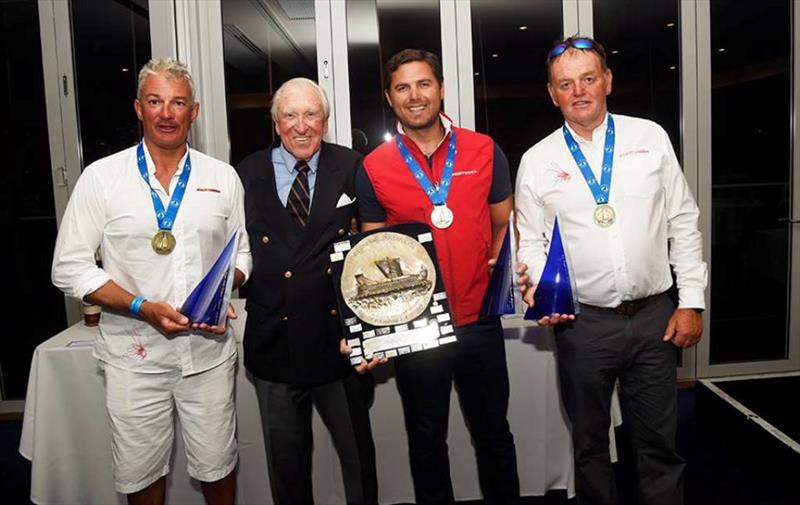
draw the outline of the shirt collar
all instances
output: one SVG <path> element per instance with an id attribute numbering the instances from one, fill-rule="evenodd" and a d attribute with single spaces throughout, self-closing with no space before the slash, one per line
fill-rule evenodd
<path id="1" fill-rule="evenodd" d="M 278 148 L 278 154 L 283 162 L 287 171 L 291 174 L 295 174 L 295 166 L 299 160 L 285 148 L 285 146 L 281 143 Z M 317 150 L 307 162 L 308 165 L 311 172 L 315 174 L 317 172 L 319 164 L 319 159 L 321 148 Z"/>
<path id="2" fill-rule="evenodd" d="M 146 142 L 142 139 L 141 143 L 142 143 L 149 175 L 154 175 L 156 171 L 156 167 L 154 162 L 151 156 Z M 178 176 L 183 172 L 185 166 L 185 162 L 188 156 L 190 151 L 190 147 L 188 143 L 186 145 L 186 150 L 184 154 L 179 161 L 178 164 L 177 170 L 173 177 Z"/>
<path id="3" fill-rule="evenodd" d="M 603 121 L 592 131 L 592 140 L 587 140 L 582 137 L 565 121 L 565 125 L 576 141 L 580 144 L 590 144 L 603 143 L 605 138 L 605 134 L 608 122 L 608 112 L 606 112 Z"/>
<path id="4" fill-rule="evenodd" d="M 436 152 L 441 146 L 447 138 L 449 134 L 452 130 L 453 123 L 451 119 L 443 113 L 440 112 L 439 117 L 440 122 L 444 129 L 444 134 L 442 138 L 437 145 L 433 152 Z M 398 121 L 396 124 L 397 133 L 406 136 L 404 129 L 401 123 Z"/>

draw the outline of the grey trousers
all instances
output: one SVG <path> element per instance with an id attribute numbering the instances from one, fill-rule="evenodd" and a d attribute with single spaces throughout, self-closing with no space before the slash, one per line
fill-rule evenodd
<path id="1" fill-rule="evenodd" d="M 340 461 L 347 504 L 370 505 L 377 503 L 377 477 L 375 463 L 375 453 L 368 413 L 368 397 L 371 393 L 372 383 L 364 384 L 372 378 L 352 375 L 344 379 L 313 387 L 297 387 L 287 384 L 262 380 L 254 377 L 264 436 L 271 490 L 274 502 L 278 505 L 313 505 L 312 466 L 313 435 L 312 430 L 312 402 L 316 408 L 330 433 Z"/>
<path id="2" fill-rule="evenodd" d="M 615 382 L 618 378 L 621 386 L 620 396 L 623 422 L 627 427 L 633 449 L 638 499 L 641 505 L 681 505 L 683 501 L 683 478 L 685 462 L 675 451 L 677 415 L 676 365 L 678 349 L 671 343 L 662 341 L 668 321 L 675 308 L 667 295 L 659 295 L 632 317 L 617 314 L 610 310 L 581 305 L 581 312 L 574 322 L 556 327 L 557 357 L 562 398 L 571 423 L 574 448 L 576 497 L 579 504 L 595 504 L 612 505 L 619 502 L 609 451 L 610 402 Z"/>

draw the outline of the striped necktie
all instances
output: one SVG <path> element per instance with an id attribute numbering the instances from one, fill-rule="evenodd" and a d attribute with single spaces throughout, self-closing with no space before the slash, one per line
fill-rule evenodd
<path id="1" fill-rule="evenodd" d="M 286 207 L 291 217 L 298 222 L 301 226 L 305 227 L 309 215 L 310 199 L 310 194 L 308 180 L 308 173 L 309 167 L 306 161 L 301 160 L 296 163 L 295 170 L 298 172 L 294 180 L 289 193 Z"/>

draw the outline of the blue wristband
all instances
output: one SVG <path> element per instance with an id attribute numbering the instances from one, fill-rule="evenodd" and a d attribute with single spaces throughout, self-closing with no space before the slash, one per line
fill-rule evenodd
<path id="1" fill-rule="evenodd" d="M 142 304 L 147 300 L 140 296 L 136 296 L 132 301 L 130 305 L 129 310 L 131 314 L 138 317 L 140 315 L 140 311 Z"/>

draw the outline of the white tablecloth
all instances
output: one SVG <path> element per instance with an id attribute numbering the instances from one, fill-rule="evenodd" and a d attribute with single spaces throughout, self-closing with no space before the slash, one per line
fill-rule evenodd
<path id="1" fill-rule="evenodd" d="M 37 347 L 32 361 L 26 401 L 20 453 L 32 462 L 31 500 L 38 504 L 125 504 L 124 497 L 114 491 L 111 469 L 110 434 L 107 426 L 102 378 L 91 354 L 91 343 L 96 331 L 79 324 L 60 333 Z M 535 328 L 507 328 L 505 332 L 511 383 L 510 423 L 515 436 L 522 495 L 541 495 L 551 489 L 567 489 L 572 495 L 573 479 L 570 437 L 559 399 L 551 331 Z M 401 405 L 390 366 L 379 373 L 371 417 L 377 453 L 380 503 L 413 502 L 413 497 Z M 236 393 L 240 458 L 238 469 L 237 503 L 271 504 L 261 428 L 254 386 L 241 365 L 241 347 Z M 455 395 L 452 395 L 449 440 L 452 479 L 457 500 L 480 498 L 474 454 Z M 314 494 L 318 504 L 344 503 L 338 460 L 324 425 L 315 413 Z M 168 482 L 168 502 L 174 504 L 204 503 L 199 485 L 188 478 L 181 437 L 177 435 L 171 473 Z M 233 326 L 239 340 L 246 315 L 238 299 L 240 317 Z"/>

